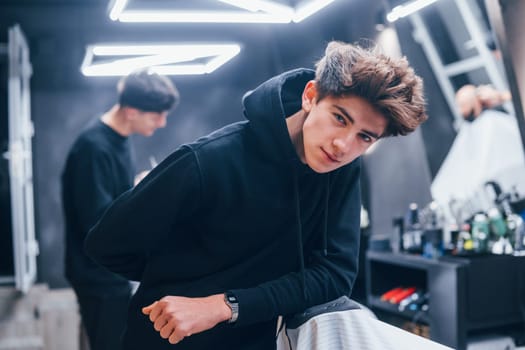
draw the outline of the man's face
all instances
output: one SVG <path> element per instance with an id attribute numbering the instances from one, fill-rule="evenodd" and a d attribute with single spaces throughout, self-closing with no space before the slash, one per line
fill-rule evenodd
<path id="1" fill-rule="evenodd" d="M 303 108 L 308 114 L 303 126 L 303 138 L 304 152 L 302 159 L 310 168 L 319 173 L 326 173 L 348 164 L 364 153 L 385 131 L 387 126 L 387 119 L 365 99 L 357 96 L 335 97 L 328 96 L 317 102 L 317 92 L 314 82 L 308 82 L 303 95 Z"/>
<path id="2" fill-rule="evenodd" d="M 131 120 L 132 124 L 133 132 L 148 137 L 152 135 L 157 129 L 162 128 L 166 126 L 168 112 L 146 112 L 137 110 L 137 113 L 132 116 Z"/>

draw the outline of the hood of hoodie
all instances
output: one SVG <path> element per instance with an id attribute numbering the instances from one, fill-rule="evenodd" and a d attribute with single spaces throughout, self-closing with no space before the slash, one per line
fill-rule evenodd
<path id="1" fill-rule="evenodd" d="M 306 83 L 315 78 L 315 71 L 308 69 L 296 69 L 277 76 L 265 82 L 252 91 L 248 92 L 243 98 L 244 114 L 251 124 L 258 142 L 262 143 L 261 151 L 268 152 L 269 158 L 280 162 L 284 162 L 292 167 L 294 175 L 294 185 L 293 192 L 295 200 L 296 238 L 299 268 L 304 296 L 306 300 L 305 271 L 305 265 L 303 253 L 303 238 L 299 194 L 298 173 L 315 173 L 312 169 L 301 161 L 291 140 L 286 123 L 286 118 L 298 112 L 302 107 L 302 96 Z M 328 211 L 328 200 L 330 183 L 329 174 L 322 174 L 325 185 L 325 196 L 324 221 L 322 235 L 322 251 L 326 256 L 327 235 L 326 231 Z"/>
<path id="2" fill-rule="evenodd" d="M 302 105 L 302 93 L 307 82 L 315 78 L 315 73 L 312 69 L 299 68 L 276 76 L 260 85 L 252 91 L 247 92 L 243 98 L 244 113 L 245 117 L 249 120 L 258 142 L 265 144 L 261 149 L 266 153 L 271 154 L 272 159 L 279 161 L 294 162 L 299 165 L 305 167 L 301 162 L 290 138 L 286 122 L 286 118 L 292 115 L 301 109 Z"/>

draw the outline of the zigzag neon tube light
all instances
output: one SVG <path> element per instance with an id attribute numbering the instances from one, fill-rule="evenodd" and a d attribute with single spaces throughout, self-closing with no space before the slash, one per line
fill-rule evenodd
<path id="1" fill-rule="evenodd" d="M 141 45 L 106 44 L 102 45 L 89 45 L 86 49 L 86 53 L 80 71 L 86 76 L 123 76 L 136 69 L 148 67 L 160 74 L 171 75 L 206 74 L 211 73 L 237 55 L 240 51 L 240 46 L 236 44 L 181 44 L 159 45 Z M 101 61 L 94 63 L 95 56 L 106 58 Z"/>
<path id="2" fill-rule="evenodd" d="M 110 4 L 110 8 L 109 15 L 111 20 L 125 22 L 168 22 L 191 23 L 282 23 L 299 22 L 312 15 L 336 0 L 304 0 L 295 7 L 286 6 L 269 0 L 217 0 L 236 7 L 245 11 L 201 11 L 195 10 L 189 11 L 173 10 L 169 9 L 161 10 L 127 10 L 128 0 L 112 0 Z"/>

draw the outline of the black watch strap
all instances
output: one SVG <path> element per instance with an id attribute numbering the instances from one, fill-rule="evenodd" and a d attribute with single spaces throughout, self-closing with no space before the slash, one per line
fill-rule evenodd
<path id="1" fill-rule="evenodd" d="M 225 302 L 232 312 L 232 317 L 226 322 L 230 323 L 233 323 L 237 321 L 239 313 L 239 306 L 237 298 L 232 292 L 228 291 L 224 293 L 224 298 Z"/>

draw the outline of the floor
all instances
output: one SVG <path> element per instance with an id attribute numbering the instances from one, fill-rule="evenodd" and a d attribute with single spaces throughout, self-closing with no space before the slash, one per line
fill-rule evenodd
<path id="1" fill-rule="evenodd" d="M 50 290 L 44 285 L 36 285 L 28 294 L 22 295 L 11 287 L 0 287 L 0 350 L 88 350 L 85 344 L 80 345 L 81 334 L 80 329 L 80 318 L 74 294 L 71 289 Z M 481 339 L 471 341 L 467 350 L 525 350 L 525 346 L 516 348 L 510 338 L 495 337 L 491 334 Z"/>

